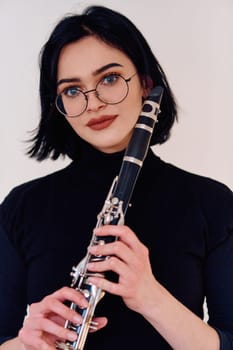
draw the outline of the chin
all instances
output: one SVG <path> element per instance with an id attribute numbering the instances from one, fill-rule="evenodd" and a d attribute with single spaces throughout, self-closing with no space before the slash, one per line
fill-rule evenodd
<path id="1" fill-rule="evenodd" d="M 101 144 L 103 145 L 97 144 L 99 145 L 95 144 L 92 144 L 93 147 L 100 151 L 104 153 L 114 153 L 122 151 L 126 148 L 127 144 L 115 145 L 112 143 L 110 144 Z"/>
<path id="2" fill-rule="evenodd" d="M 116 153 L 124 150 L 125 148 L 126 147 L 120 148 L 122 147 L 117 148 L 119 147 L 110 146 L 112 147 L 98 147 L 94 146 L 96 149 L 104 153 L 110 154 L 112 153 Z"/>
<path id="3" fill-rule="evenodd" d="M 132 134 L 128 135 L 123 138 L 119 139 L 119 137 L 115 137 L 115 141 L 113 134 L 112 137 L 109 135 L 108 134 L 108 138 L 103 138 L 100 140 L 95 139 L 96 143 L 90 142 L 94 148 L 95 148 L 104 153 L 114 153 L 122 151 L 126 148 L 128 144 L 131 137 L 131 135 Z"/>

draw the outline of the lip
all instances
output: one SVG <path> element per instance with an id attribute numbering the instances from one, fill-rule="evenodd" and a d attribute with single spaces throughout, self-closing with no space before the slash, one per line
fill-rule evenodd
<path id="1" fill-rule="evenodd" d="M 111 125 L 114 120 L 115 120 L 117 116 L 115 115 L 106 115 L 98 118 L 94 118 L 90 119 L 88 123 L 87 122 L 87 126 L 94 130 L 101 130 L 106 128 L 110 125 Z"/>

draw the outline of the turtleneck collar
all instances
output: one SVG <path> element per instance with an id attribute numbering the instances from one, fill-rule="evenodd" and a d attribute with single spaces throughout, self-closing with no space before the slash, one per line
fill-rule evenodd
<path id="1" fill-rule="evenodd" d="M 105 183 L 110 184 L 113 180 L 119 173 L 122 163 L 125 151 L 125 150 L 119 152 L 113 153 L 104 153 L 96 149 L 92 146 L 86 142 L 82 141 L 80 149 L 79 157 L 71 163 L 70 167 L 75 183 L 77 180 L 77 176 L 81 176 L 81 179 L 87 183 L 91 183 L 100 184 Z M 151 163 L 158 166 L 159 162 L 158 163 L 159 157 L 155 156 L 154 152 L 150 148 L 147 157 L 144 163 L 143 168 L 150 168 Z"/>
<path id="2" fill-rule="evenodd" d="M 98 150 L 89 144 L 83 141 L 80 146 L 80 152 L 78 158 L 72 162 L 71 166 L 74 171 L 81 172 L 85 176 L 90 177 L 100 178 L 104 181 L 108 179 L 113 179 L 119 172 L 122 162 L 125 150 L 119 152 L 113 153 L 105 153 Z"/>

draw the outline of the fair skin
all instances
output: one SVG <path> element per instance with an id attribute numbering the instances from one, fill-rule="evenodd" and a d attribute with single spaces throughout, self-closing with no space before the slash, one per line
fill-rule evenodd
<path id="1" fill-rule="evenodd" d="M 106 153 L 112 153 L 125 149 L 128 143 L 141 109 L 141 103 L 144 92 L 141 86 L 138 75 L 135 75 L 129 83 L 129 92 L 127 98 L 118 104 L 112 105 L 102 102 L 97 98 L 93 92 L 88 94 L 88 105 L 87 110 L 83 114 L 76 118 L 67 118 L 67 120 L 78 135 L 99 150 Z M 67 46 L 62 50 L 58 66 L 58 81 L 60 82 L 69 79 L 75 78 L 77 81 L 76 85 L 84 91 L 94 89 L 98 81 L 105 76 L 107 76 L 111 73 L 117 73 L 121 75 L 126 79 L 133 75 L 136 71 L 136 68 L 126 55 L 120 51 L 92 37 L 88 37 Z M 107 127 L 96 130 L 89 126 L 89 122 L 93 120 L 98 120 L 104 117 L 112 118 L 113 122 Z M 73 83 L 60 83 L 58 86 L 58 93 L 75 84 Z M 89 57 L 96 58 L 90 60 Z M 109 64 L 113 66 L 108 68 Z"/>
<path id="2" fill-rule="evenodd" d="M 117 236 L 119 240 L 108 244 L 89 247 L 90 254 L 112 256 L 103 262 L 89 263 L 88 270 L 102 272 L 110 269 L 119 275 L 118 283 L 111 282 L 103 278 L 91 277 L 90 281 L 105 291 L 122 297 L 127 307 L 141 314 L 167 341 L 174 350 L 219 350 L 219 339 L 215 330 L 206 324 L 171 295 L 156 279 L 151 270 L 148 248 L 143 245 L 131 229 L 122 225 L 106 225 L 96 229 L 95 234 L 99 236 Z M 116 152 L 124 149 L 128 143 L 141 108 L 142 97 L 145 93 L 136 74 L 130 83 L 129 93 L 126 99 L 117 105 L 108 105 L 98 100 L 94 93 L 88 94 L 88 108 L 81 116 L 67 120 L 78 135 L 98 149 L 107 153 Z M 55 350 L 54 344 L 56 339 L 67 339 L 74 340 L 77 335 L 73 332 L 63 328 L 63 324 L 66 319 L 78 324 L 82 322 L 81 317 L 63 303 L 65 300 L 69 300 L 82 307 L 87 306 L 87 302 L 82 294 L 69 287 L 64 287 L 40 301 L 30 306 L 30 312 L 17 338 L 5 342 L 0 348 L 4 350 Z M 58 80 L 72 78 L 77 78 L 84 91 L 93 89 L 104 73 L 116 72 L 127 78 L 137 70 L 125 54 L 92 37 L 88 37 L 64 48 L 61 54 L 58 67 Z M 88 122 L 93 119 L 98 121 L 103 116 L 109 116 L 112 122 L 100 125 L 96 128 L 88 126 Z M 106 318 L 101 317 L 94 319 L 98 323 L 97 329 L 104 327 L 107 322 Z M 58 84 L 58 93 L 64 88 L 65 84 Z M 106 69 L 107 65 L 112 64 L 115 66 Z M 102 73 L 97 73 L 101 67 Z M 95 56 L 94 60 L 88 59 Z"/>

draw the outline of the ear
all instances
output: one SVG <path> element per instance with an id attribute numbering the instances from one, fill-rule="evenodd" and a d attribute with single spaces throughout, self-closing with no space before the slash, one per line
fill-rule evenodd
<path id="1" fill-rule="evenodd" d="M 150 91 L 153 87 L 153 85 L 154 85 L 152 80 L 150 76 L 145 76 L 145 78 L 144 76 L 142 80 L 143 94 L 143 98 L 146 98 L 148 95 Z"/>

